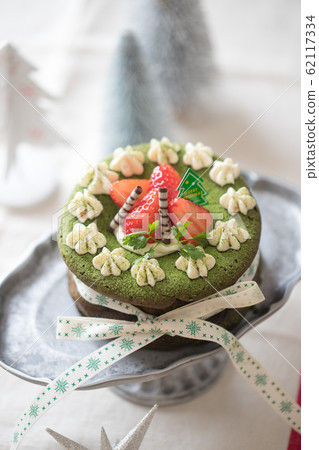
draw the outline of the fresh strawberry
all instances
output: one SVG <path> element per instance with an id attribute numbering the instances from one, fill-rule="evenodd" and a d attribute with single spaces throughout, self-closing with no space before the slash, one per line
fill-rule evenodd
<path id="1" fill-rule="evenodd" d="M 143 190 L 136 202 L 136 207 L 146 195 L 148 193 L 150 185 L 150 180 L 146 179 L 124 179 L 115 182 L 111 185 L 110 192 L 111 197 L 114 202 L 120 207 L 122 207 L 132 191 L 138 186 L 141 186 Z"/>
<path id="2" fill-rule="evenodd" d="M 168 192 L 168 199 L 169 201 L 176 197 L 178 193 L 177 188 L 181 181 L 181 178 L 177 171 L 169 164 L 165 164 L 160 166 L 155 167 L 152 173 L 151 177 L 150 190 L 155 188 L 166 187 Z"/>
<path id="3" fill-rule="evenodd" d="M 123 230 L 125 234 L 135 233 L 142 231 L 148 231 L 148 225 L 159 219 L 158 214 L 159 206 L 158 191 L 159 190 L 155 189 L 148 192 L 141 202 L 128 214 L 123 224 Z"/>
<path id="4" fill-rule="evenodd" d="M 212 223 L 212 218 L 210 213 L 207 209 L 188 200 L 181 198 L 177 197 L 169 202 L 168 208 L 170 219 L 175 226 L 179 222 L 183 223 L 187 222 L 191 222 L 187 229 L 188 232 L 184 239 L 187 239 L 196 236 L 200 234 L 204 231 L 208 232 L 209 229 Z M 196 244 L 196 241 L 188 241 L 191 243 Z"/>

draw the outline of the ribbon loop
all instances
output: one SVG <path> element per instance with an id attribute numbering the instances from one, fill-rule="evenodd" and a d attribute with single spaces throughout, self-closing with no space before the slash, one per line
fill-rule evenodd
<path id="1" fill-rule="evenodd" d="M 257 391 L 264 399 L 291 427 L 300 433 L 300 408 L 252 355 L 243 347 L 235 336 L 224 328 L 203 319 L 213 315 L 224 308 L 238 308 L 255 305 L 265 299 L 256 282 L 249 281 L 238 283 L 209 297 L 174 310 L 157 317 L 144 313 L 138 308 L 113 299 L 108 299 L 77 281 L 77 286 L 81 296 L 91 303 L 120 311 L 138 318 L 138 322 L 84 317 L 58 317 L 57 339 L 94 340 L 113 339 L 78 362 L 61 374 L 44 388 L 24 412 L 19 421 L 14 433 L 12 448 L 16 448 L 34 423 L 40 417 L 61 398 L 81 386 L 88 380 L 106 368 L 159 338 L 165 334 L 192 339 L 197 339 L 217 343 L 225 349 L 236 369 Z"/>

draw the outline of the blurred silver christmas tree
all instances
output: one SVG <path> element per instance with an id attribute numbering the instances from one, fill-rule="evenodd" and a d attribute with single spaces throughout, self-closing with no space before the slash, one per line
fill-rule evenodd
<path id="1" fill-rule="evenodd" d="M 10 44 L 3 41 L 0 45 L 0 146 L 2 154 L 0 168 L 0 203 L 19 208 L 29 206 L 40 202 L 51 195 L 57 187 L 57 176 L 52 159 L 52 150 L 50 157 L 47 153 L 48 149 L 60 145 L 64 140 L 56 130 L 51 126 L 45 117 L 46 113 L 43 103 L 48 100 L 52 100 L 51 96 L 38 85 L 32 78 L 33 73 L 36 69 Z"/>
<path id="2" fill-rule="evenodd" d="M 148 67 L 145 62 L 138 42 L 134 34 L 128 31 L 121 38 L 113 60 L 110 65 L 103 116 L 103 141 L 102 150 L 103 156 L 111 152 L 116 148 L 147 142 L 153 137 L 159 138 L 169 133 L 167 129 L 169 121 L 168 113 L 157 89 L 156 83 L 150 79 Z"/>
<path id="3" fill-rule="evenodd" d="M 175 109 L 180 110 L 190 105 L 211 79 L 212 71 L 212 49 L 200 1 L 188 0 L 135 0 L 131 5 L 130 22 L 140 41 L 143 49 L 159 81 L 162 85 Z"/>
<path id="4" fill-rule="evenodd" d="M 3 127 L 3 131 L 0 135 L 0 140 L 4 143 L 4 147 L 6 152 L 6 176 L 13 167 L 17 158 L 17 148 L 21 142 L 27 142 L 34 146 L 52 146 L 61 142 L 61 138 L 53 128 L 49 126 L 43 119 L 45 111 L 41 104 L 42 99 L 51 99 L 51 96 L 33 81 L 30 75 L 36 70 L 27 60 L 23 58 L 13 46 L 5 41 L 0 44 L 0 69 L 1 73 L 0 84 L 0 96 L 1 100 L 0 121 L 0 126 Z"/>

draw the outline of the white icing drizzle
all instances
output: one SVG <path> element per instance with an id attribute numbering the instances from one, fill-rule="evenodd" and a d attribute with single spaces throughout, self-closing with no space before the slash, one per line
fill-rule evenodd
<path id="1" fill-rule="evenodd" d="M 231 219 L 225 222 L 219 221 L 216 222 L 215 227 L 207 236 L 207 239 L 210 245 L 216 246 L 218 251 L 222 252 L 226 251 L 230 249 L 239 250 L 240 248 L 240 244 L 245 242 L 249 237 L 248 231 L 243 228 L 239 227 L 235 219 Z"/>
<path id="2" fill-rule="evenodd" d="M 148 151 L 148 156 L 149 160 L 160 165 L 168 163 L 171 164 L 176 164 L 179 159 L 178 153 L 180 149 L 179 145 L 170 141 L 167 137 L 163 137 L 161 140 L 151 139 L 150 143 L 150 147 Z"/>
<path id="3" fill-rule="evenodd" d="M 192 167 L 192 169 L 197 170 L 211 166 L 213 162 L 213 150 L 209 147 L 198 141 L 195 145 L 191 143 L 187 143 L 185 146 L 185 153 L 183 157 L 183 162 L 187 165 Z"/>
<path id="4" fill-rule="evenodd" d="M 219 202 L 224 208 L 228 210 L 229 214 L 233 215 L 239 212 L 243 214 L 243 215 L 247 215 L 248 211 L 252 209 L 256 206 L 256 202 L 254 198 L 250 194 L 249 190 L 245 187 L 240 188 L 236 192 L 231 186 L 224 195 L 221 196 Z"/>
<path id="5" fill-rule="evenodd" d="M 223 161 L 216 160 L 213 165 L 212 169 L 210 170 L 209 175 L 212 181 L 221 186 L 228 184 L 234 184 L 236 179 L 239 177 L 240 173 L 239 165 L 233 162 L 232 158 L 227 158 Z"/>
<path id="6" fill-rule="evenodd" d="M 73 216 L 77 217 L 80 222 L 83 223 L 88 219 L 92 220 L 94 218 L 99 216 L 103 209 L 102 203 L 93 195 L 89 193 L 87 189 L 85 189 L 84 192 L 77 192 L 73 198 L 70 202 L 68 206 L 68 210 Z"/>
<path id="7" fill-rule="evenodd" d="M 108 169 L 108 165 L 105 161 L 101 161 L 96 167 L 88 166 L 85 174 L 80 181 L 80 185 L 83 187 L 87 187 L 89 194 L 110 194 L 110 187 L 112 183 L 118 180 L 119 176 L 118 174 Z"/>
<path id="8" fill-rule="evenodd" d="M 137 284 L 141 287 L 149 285 L 153 287 L 155 286 L 156 282 L 161 281 L 165 279 L 165 274 L 163 270 L 159 265 L 159 262 L 155 259 L 144 259 L 137 263 L 133 265 L 131 269 L 131 273 L 132 277 L 136 280 Z"/>
<path id="9" fill-rule="evenodd" d="M 98 270 L 100 270 L 102 275 L 106 277 L 111 275 L 118 276 L 120 275 L 122 271 L 127 271 L 130 267 L 130 263 L 124 256 L 124 252 L 123 248 L 117 248 L 112 251 L 103 246 L 102 252 L 98 255 L 93 258 L 92 262 L 94 267 Z"/>
<path id="10" fill-rule="evenodd" d="M 133 175 L 141 175 L 144 170 L 143 166 L 144 162 L 144 155 L 142 152 L 134 150 L 132 146 L 128 146 L 125 148 L 117 148 L 113 154 L 113 158 L 110 164 L 110 168 L 118 172 L 122 172 L 125 177 L 129 177 Z"/>
<path id="11" fill-rule="evenodd" d="M 69 233 L 66 239 L 66 245 L 75 250 L 79 254 L 83 254 L 87 253 L 94 254 L 97 252 L 97 249 L 103 247 L 106 243 L 106 239 L 104 235 L 98 231 L 98 229 L 95 223 L 92 223 L 86 227 L 86 226 L 78 222 L 73 225 L 73 231 Z"/>
<path id="12" fill-rule="evenodd" d="M 211 255 L 205 253 L 205 257 L 195 260 L 190 257 L 186 258 L 183 256 L 181 256 L 177 259 L 175 264 L 177 269 L 186 272 L 187 276 L 191 279 L 196 279 L 200 277 L 207 277 L 208 271 L 212 269 L 215 265 L 215 258 Z"/>

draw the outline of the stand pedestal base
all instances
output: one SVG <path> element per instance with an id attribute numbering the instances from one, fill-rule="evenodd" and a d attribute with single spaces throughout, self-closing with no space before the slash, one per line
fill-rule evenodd
<path id="1" fill-rule="evenodd" d="M 181 369 L 171 374 L 147 382 L 127 384 L 111 387 L 112 391 L 121 397 L 131 402 L 143 405 L 150 406 L 157 404 L 161 406 L 178 404 L 193 399 L 207 390 L 215 383 L 222 373 L 228 358 L 226 352 L 221 349 L 216 355 L 201 362 Z"/>

